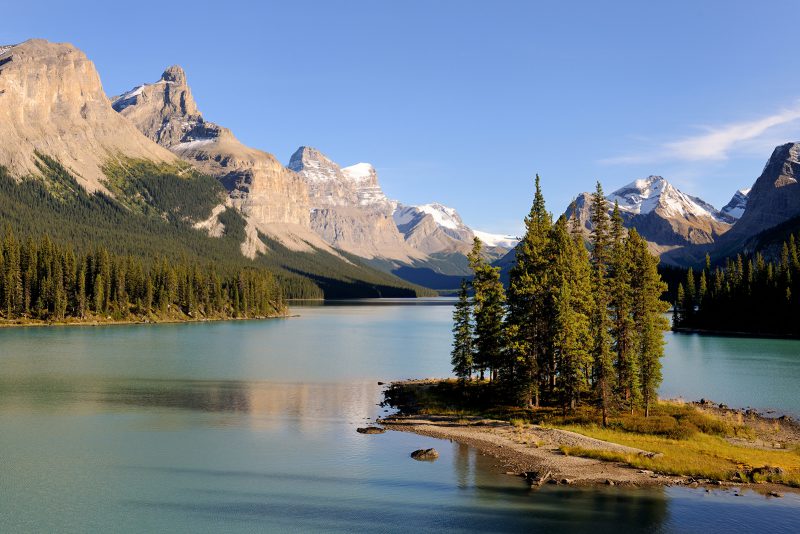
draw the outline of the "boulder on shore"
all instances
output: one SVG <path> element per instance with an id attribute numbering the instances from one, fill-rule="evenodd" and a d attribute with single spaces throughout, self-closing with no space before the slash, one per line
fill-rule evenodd
<path id="1" fill-rule="evenodd" d="M 440 456 L 437 450 L 433 448 L 428 449 L 422 449 L 416 450 L 410 454 L 412 459 L 423 461 L 431 461 L 435 460 Z"/>
<path id="2" fill-rule="evenodd" d="M 361 427 L 356 429 L 357 432 L 363 434 L 380 434 L 385 433 L 385 429 L 377 427 Z"/>

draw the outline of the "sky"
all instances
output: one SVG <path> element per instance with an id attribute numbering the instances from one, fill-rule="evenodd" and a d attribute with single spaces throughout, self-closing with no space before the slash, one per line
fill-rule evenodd
<path id="1" fill-rule="evenodd" d="M 403 0 L 387 1 L 163 2 L 34 1 L 6 3 L 0 16 L 0 44 L 15 43 L 34 37 L 75 44 L 94 61 L 109 96 L 156 79 L 169 64 L 182 65 L 204 118 L 227 127 L 244 143 L 271 152 L 285 164 L 299 145 L 313 146 L 343 166 L 365 161 L 375 165 L 386 195 L 409 205 L 437 201 L 456 208 L 468 225 L 488 232 L 520 234 L 532 199 L 533 175 L 540 174 L 548 209 L 558 215 L 579 192 L 591 190 L 599 179 L 607 193 L 652 173 L 663 176 L 682 190 L 722 208 L 737 189 L 751 186 L 776 145 L 800 139 L 800 72 L 792 23 L 800 14 L 800 1 L 548 2 Z"/>

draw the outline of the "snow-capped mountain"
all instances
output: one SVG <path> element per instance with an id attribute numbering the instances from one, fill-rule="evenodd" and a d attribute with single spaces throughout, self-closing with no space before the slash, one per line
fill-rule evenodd
<path id="1" fill-rule="evenodd" d="M 741 218 L 747 206 L 749 195 L 751 188 L 743 189 L 737 191 L 732 198 L 729 203 L 724 206 L 720 211 L 724 214 L 737 220 Z"/>
<path id="2" fill-rule="evenodd" d="M 617 202 L 621 211 L 634 215 L 645 215 L 658 210 L 663 217 L 688 218 L 709 218 L 729 225 L 733 222 L 732 218 L 721 212 L 708 203 L 700 199 L 681 192 L 661 176 L 650 176 L 635 181 L 615 191 L 606 197 L 612 203 Z"/>
<path id="3" fill-rule="evenodd" d="M 682 192 L 661 176 L 650 176 L 635 181 L 607 195 L 609 213 L 613 209 L 614 203 L 618 203 L 626 227 L 635 228 L 649 243 L 652 251 L 659 254 L 672 250 L 695 244 L 710 244 L 730 229 L 736 219 L 730 214 L 721 212 L 705 201 Z M 584 231 L 588 234 L 592 228 L 590 217 L 591 194 L 583 193 L 574 200 L 574 211 L 572 204 L 566 211 L 567 216 L 572 217 L 575 212 Z"/>
<path id="4" fill-rule="evenodd" d="M 388 260 L 392 262 L 408 263 L 424 260 L 425 254 L 408 245 L 392 219 L 393 206 L 381 189 L 375 169 L 366 162 L 343 168 L 316 149 L 304 146 L 297 149 L 290 159 L 288 168 L 296 173 L 307 185 L 311 212 L 311 228 L 330 245 L 367 259 Z"/>
<path id="5" fill-rule="evenodd" d="M 474 230 L 465 224 L 455 209 L 435 202 L 416 206 L 405 205 L 396 202 L 393 215 L 395 223 L 410 245 L 429 254 L 438 253 L 452 253 L 467 254 L 471 248 L 474 237 L 479 237 L 484 244 L 487 254 L 491 257 L 502 255 L 516 245 L 517 239 L 512 236 L 494 234 Z"/>
<path id="6" fill-rule="evenodd" d="M 357 164 L 347 167 L 341 169 L 343 175 L 355 185 L 357 193 L 359 206 L 371 206 L 375 205 L 382 206 L 388 205 L 389 201 L 378 182 L 377 172 L 371 164 L 367 163 L 357 163 Z"/>

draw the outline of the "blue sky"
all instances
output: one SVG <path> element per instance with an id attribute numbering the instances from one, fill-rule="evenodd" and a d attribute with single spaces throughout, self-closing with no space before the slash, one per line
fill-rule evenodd
<path id="1" fill-rule="evenodd" d="M 456 207 L 469 225 L 488 231 L 518 233 L 531 201 L 531 176 L 540 172 L 549 210 L 560 213 L 574 196 L 600 180 L 608 192 L 648 174 L 661 174 L 685 191 L 721 207 L 736 190 L 754 182 L 775 144 L 800 140 L 800 80 L 792 22 L 800 15 L 799 2 L 762 1 L 584 2 L 347 1 L 223 2 L 137 2 L 17 2 L 3 6 L 0 43 L 15 43 L 34 36 L 76 44 L 95 62 L 108 94 L 116 94 L 142 82 L 156 80 L 167 65 L 182 64 L 204 117 L 232 129 L 244 143 L 272 152 L 285 164 L 298 145 L 313 145 L 344 166 L 365 160 L 375 164 L 387 194 L 406 203 L 440 202 Z"/>

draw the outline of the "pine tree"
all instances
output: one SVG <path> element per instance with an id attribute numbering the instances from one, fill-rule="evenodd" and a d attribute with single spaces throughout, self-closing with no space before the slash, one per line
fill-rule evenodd
<path id="1" fill-rule="evenodd" d="M 520 403 L 526 406 L 538 405 L 543 374 L 545 369 L 548 322 L 551 318 L 548 314 L 545 306 L 546 300 L 548 271 L 547 264 L 547 251 L 549 235 L 552 225 L 552 216 L 547 212 L 541 188 L 539 175 L 535 179 L 535 192 L 531 209 L 525 220 L 525 234 L 516 248 L 515 264 L 510 271 L 508 294 L 510 333 L 514 337 L 510 339 L 510 344 L 514 347 L 517 355 L 514 360 L 519 360 L 519 370 L 515 375 L 518 383 L 516 388 L 520 393 Z"/>
<path id="2" fill-rule="evenodd" d="M 610 262 L 610 302 L 612 314 L 612 335 L 616 354 L 617 384 L 621 398 L 627 402 L 632 412 L 636 401 L 639 385 L 638 378 L 639 368 L 638 355 L 635 347 L 637 334 L 632 316 L 633 292 L 631 287 L 632 265 L 630 239 L 626 239 L 625 231 L 618 205 L 616 201 L 611 219 L 611 236 L 612 244 Z"/>
<path id="3" fill-rule="evenodd" d="M 657 391 L 662 379 L 660 359 L 663 355 L 664 342 L 663 331 L 668 328 L 668 321 L 663 317 L 670 305 L 660 298 L 667 288 L 658 272 L 658 258 L 649 253 L 647 242 L 633 229 L 630 236 L 633 271 L 632 279 L 633 295 L 633 318 L 638 337 L 639 382 L 645 409 L 645 416 L 649 417 L 650 407 L 657 397 Z"/>
<path id="4" fill-rule="evenodd" d="M 507 355 L 505 348 L 504 328 L 505 306 L 505 295 L 499 274 L 500 268 L 490 266 L 482 256 L 482 245 L 480 239 L 476 237 L 474 241 L 473 248 L 468 257 L 474 274 L 473 281 L 474 298 L 473 303 L 475 326 L 475 364 L 484 379 L 484 371 L 488 370 L 490 381 L 494 379 L 499 368 L 504 365 L 503 357 Z"/>
<path id="5" fill-rule="evenodd" d="M 683 310 L 686 300 L 684 287 L 682 283 L 679 283 L 677 291 L 676 301 L 673 306 L 673 328 L 680 328 L 684 323 L 685 314 L 684 314 Z"/>
<path id="6" fill-rule="evenodd" d="M 473 338 L 472 307 L 468 295 L 467 281 L 462 279 L 458 302 L 455 307 L 453 315 L 454 324 L 453 331 L 454 340 L 451 355 L 451 361 L 453 368 L 453 373 L 463 382 L 472 378 L 473 366 Z"/>
<path id="7" fill-rule="evenodd" d="M 607 425 L 612 393 L 614 385 L 614 373 L 610 331 L 610 323 L 608 313 L 610 299 L 608 285 L 608 267 L 610 256 L 611 242 L 606 200 L 600 183 L 598 182 L 592 198 L 592 239 L 593 293 L 594 307 L 591 319 L 591 333 L 593 340 L 592 354 L 594 362 L 595 386 L 601 407 L 603 426 Z"/>

